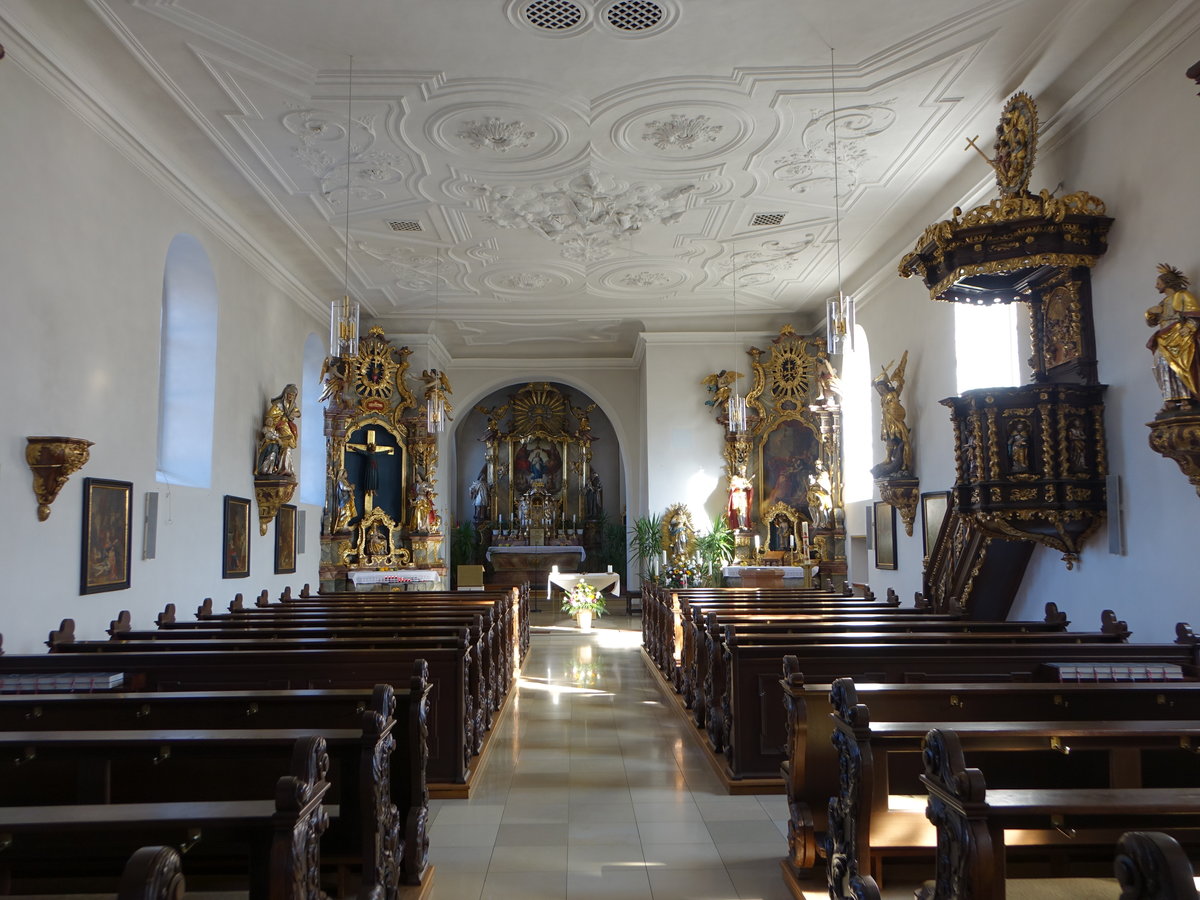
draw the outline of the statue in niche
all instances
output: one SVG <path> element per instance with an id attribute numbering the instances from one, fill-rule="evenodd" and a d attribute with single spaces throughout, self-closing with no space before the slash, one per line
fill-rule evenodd
<path id="1" fill-rule="evenodd" d="M 1164 409 L 1195 405 L 1200 399 L 1200 376 L 1198 372 L 1196 347 L 1198 338 L 1200 314 L 1200 301 L 1187 289 L 1191 281 L 1178 269 L 1166 264 L 1159 264 L 1156 288 L 1164 296 L 1160 302 L 1145 312 L 1146 323 L 1156 330 L 1146 344 L 1154 355 L 1154 371 L 1164 402 Z"/>
<path id="2" fill-rule="evenodd" d="M 480 471 L 477 477 L 470 487 L 470 495 L 472 500 L 475 522 L 479 523 L 487 520 L 489 511 L 490 487 L 487 480 L 487 470 L 485 465 Z"/>
<path id="3" fill-rule="evenodd" d="M 769 549 L 777 551 L 786 551 L 791 549 L 794 533 L 791 520 L 781 512 L 773 517 L 769 527 Z"/>
<path id="4" fill-rule="evenodd" d="M 387 540 L 383 532 L 383 525 L 372 528 L 367 539 L 366 554 L 366 561 L 369 565 L 375 563 L 382 558 L 387 556 Z"/>
<path id="5" fill-rule="evenodd" d="M 886 455 L 883 461 L 872 468 L 872 474 L 877 480 L 892 477 L 913 477 L 913 454 L 910 434 L 906 421 L 906 411 L 900 400 L 905 381 L 905 373 L 908 357 L 906 349 L 899 364 L 889 373 L 891 363 L 883 367 L 882 373 L 873 379 L 872 384 L 880 397 L 881 411 L 881 438 L 884 442 Z"/>
<path id="6" fill-rule="evenodd" d="M 1084 472 L 1088 471 L 1087 460 L 1087 433 L 1083 422 L 1078 416 L 1073 416 L 1067 422 L 1066 434 L 1067 440 L 1067 458 L 1071 471 L 1078 472 Z"/>
<path id="7" fill-rule="evenodd" d="M 1030 471 L 1029 449 L 1030 433 L 1030 425 L 1027 419 L 1019 418 L 1013 421 L 1010 428 L 1007 444 L 1010 470 L 1014 473 L 1026 473 Z"/>
<path id="8" fill-rule="evenodd" d="M 295 420 L 299 418 L 298 389 L 295 384 L 287 384 L 279 396 L 272 398 L 265 413 L 256 455 L 255 476 L 295 476 L 292 452 L 298 445 L 298 426 Z"/>
<path id="9" fill-rule="evenodd" d="M 600 476 L 596 471 L 592 470 L 588 479 L 585 492 L 585 510 L 587 519 L 600 519 L 603 513 L 603 488 Z"/>
<path id="10" fill-rule="evenodd" d="M 334 494 L 336 507 L 334 511 L 334 531 L 339 532 L 348 529 L 352 520 L 357 517 L 357 512 L 354 491 L 345 468 L 341 468 L 335 481 Z"/>

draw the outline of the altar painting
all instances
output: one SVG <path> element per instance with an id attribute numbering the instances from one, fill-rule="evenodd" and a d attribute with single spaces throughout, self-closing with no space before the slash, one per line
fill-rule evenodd
<path id="1" fill-rule="evenodd" d="M 813 473 L 820 451 L 819 439 L 814 429 L 806 423 L 795 419 L 784 419 L 763 439 L 761 455 L 762 488 L 759 492 L 761 517 L 765 510 L 781 503 L 795 510 L 807 509 L 809 476 Z"/>
<path id="2" fill-rule="evenodd" d="M 559 491 L 562 481 L 562 455 L 557 445 L 548 439 L 540 437 L 531 437 L 518 446 L 514 454 L 513 463 L 515 489 L 518 495 L 523 495 L 533 487 L 534 483 L 540 481 L 547 492 L 553 494 Z"/>

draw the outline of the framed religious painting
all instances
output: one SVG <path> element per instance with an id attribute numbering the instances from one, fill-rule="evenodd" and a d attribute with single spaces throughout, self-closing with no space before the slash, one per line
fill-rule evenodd
<path id="1" fill-rule="evenodd" d="M 250 562 L 250 526 L 251 504 L 249 499 L 225 495 L 224 501 L 222 551 L 222 578 L 240 578 L 249 576 Z"/>
<path id="2" fill-rule="evenodd" d="M 292 505 L 284 505 L 279 508 L 275 523 L 275 537 L 274 570 L 275 574 L 287 574 L 296 572 L 296 536 L 297 508 Z"/>
<path id="3" fill-rule="evenodd" d="M 921 493 L 921 501 L 923 532 L 923 555 L 927 559 L 932 551 L 940 531 L 948 509 L 951 495 L 949 491 Z"/>
<path id="4" fill-rule="evenodd" d="M 84 481 L 80 594 L 86 594 L 126 589 L 130 586 L 132 518 L 132 483 L 86 477 Z"/>
<path id="5" fill-rule="evenodd" d="M 896 550 L 896 511 L 892 505 L 883 501 L 875 501 L 873 510 L 874 534 L 875 568 L 880 569 L 893 570 L 897 569 Z"/>

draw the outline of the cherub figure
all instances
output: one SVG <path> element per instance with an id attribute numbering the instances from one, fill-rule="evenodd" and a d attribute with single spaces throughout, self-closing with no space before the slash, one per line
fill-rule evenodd
<path id="1" fill-rule="evenodd" d="M 722 369 L 718 372 L 707 376 L 701 382 L 713 396 L 705 401 L 705 405 L 718 410 L 723 409 L 728 400 L 734 384 L 742 377 L 741 373 Z"/>

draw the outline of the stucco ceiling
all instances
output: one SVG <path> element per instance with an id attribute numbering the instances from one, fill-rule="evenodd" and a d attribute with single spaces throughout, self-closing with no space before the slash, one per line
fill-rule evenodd
<path id="1" fill-rule="evenodd" d="M 247 226 L 271 231 L 283 265 L 303 273 L 316 297 L 341 295 L 348 219 L 350 290 L 390 333 L 435 330 L 455 357 L 494 357 L 516 352 L 545 356 L 629 356 L 639 331 L 729 331 L 735 299 L 742 327 L 819 323 L 824 300 L 837 289 L 839 230 L 842 274 L 855 287 L 909 246 L 933 210 L 990 179 L 990 170 L 962 139 L 979 134 L 986 150 L 1003 100 L 1017 88 L 1031 91 L 1051 116 L 1141 32 L 1154 0 L 436 0 L 89 0 L 90 8 L 212 145 L 195 151 L 228 168 L 270 213 Z M 639 231 L 611 239 L 600 224 L 612 195 L 624 193 L 650 203 Z M 552 208 L 563 189 L 575 198 L 570 212 Z M 590 226 L 572 232 L 571 216 L 589 218 Z M 839 223 L 834 204 L 835 134 Z"/>

